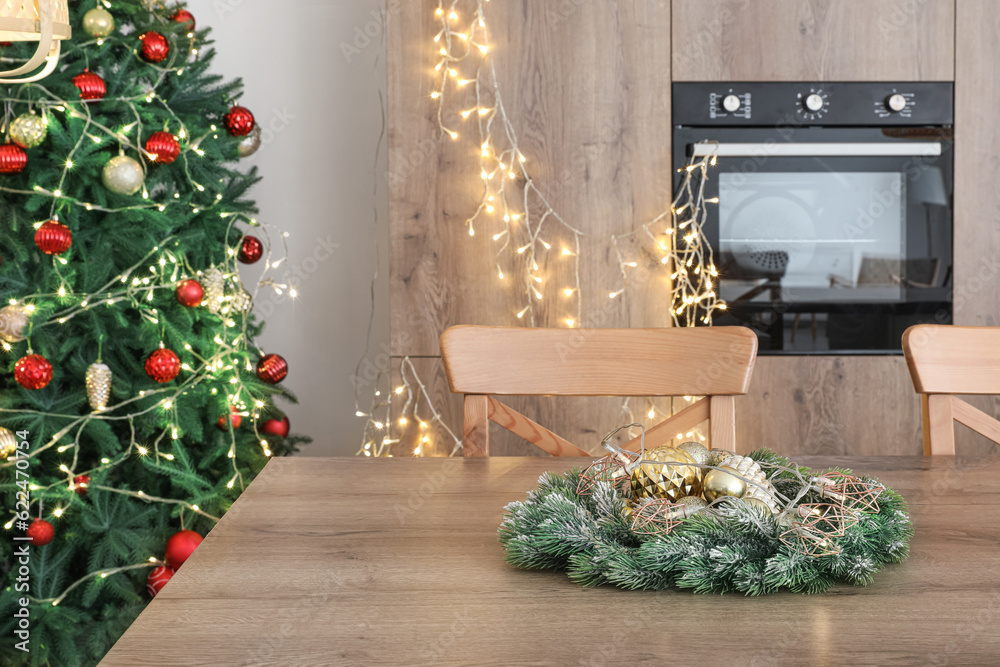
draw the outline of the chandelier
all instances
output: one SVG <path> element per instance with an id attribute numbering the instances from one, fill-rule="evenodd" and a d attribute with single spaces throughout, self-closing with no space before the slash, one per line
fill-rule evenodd
<path id="1" fill-rule="evenodd" d="M 58 62 L 62 40 L 70 38 L 72 33 L 68 14 L 68 0 L 0 0 L 0 42 L 31 41 L 39 41 L 38 47 L 32 57 L 22 65 L 8 71 L 0 71 L 0 83 L 23 83 L 40 80 L 50 74 L 55 68 Z M 30 74 L 44 64 L 43 69 L 34 74 Z"/>

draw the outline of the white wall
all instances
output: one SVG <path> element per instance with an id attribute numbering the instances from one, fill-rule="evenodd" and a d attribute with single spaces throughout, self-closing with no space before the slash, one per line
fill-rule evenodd
<path id="1" fill-rule="evenodd" d="M 364 349 L 371 302 L 369 288 L 375 264 L 376 215 L 382 262 L 376 287 L 377 306 L 371 357 L 388 338 L 388 293 L 386 288 L 388 240 L 385 141 L 379 139 L 383 115 L 379 94 L 385 95 L 384 0 L 328 0 L 322 3 L 299 0 L 187 0 L 199 27 L 211 27 L 217 52 L 214 71 L 228 78 L 243 77 L 246 91 L 240 103 L 251 110 L 264 130 L 265 145 L 244 163 L 258 165 L 264 180 L 250 193 L 262 210 L 258 218 L 290 232 L 290 262 L 303 270 L 297 301 L 259 298 L 255 307 L 268 323 L 260 347 L 286 357 L 291 371 L 285 383 L 300 398 L 300 405 L 287 407 L 293 430 L 315 439 L 301 453 L 316 456 L 353 455 L 359 446 L 363 420 L 355 416 L 353 387 L 350 378 Z"/>

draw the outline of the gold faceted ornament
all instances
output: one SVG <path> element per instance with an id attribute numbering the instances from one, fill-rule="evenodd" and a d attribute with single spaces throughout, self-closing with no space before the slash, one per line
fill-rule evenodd
<path id="1" fill-rule="evenodd" d="M 43 118 L 32 113 L 25 113 L 16 117 L 11 123 L 9 127 L 9 136 L 12 141 L 23 148 L 28 149 L 36 147 L 42 143 L 47 135 L 47 127 Z"/>
<path id="2" fill-rule="evenodd" d="M 705 476 L 703 482 L 703 494 L 705 499 L 710 502 L 714 501 L 721 497 L 726 496 L 740 498 L 747 492 L 747 483 L 738 476 L 738 471 L 730 466 L 722 466 L 717 469 L 710 470 Z"/>
<path id="3" fill-rule="evenodd" d="M 0 427 L 0 458 L 6 459 L 17 450 L 17 439 L 14 433 L 10 430 L 4 427 Z"/>
<path id="4" fill-rule="evenodd" d="M 24 340 L 24 330 L 28 323 L 28 316 L 25 310 L 18 306 L 11 305 L 0 309 L 0 338 L 9 343 L 14 343 Z"/>
<path id="5" fill-rule="evenodd" d="M 666 498 L 674 502 L 681 497 L 701 494 L 701 486 L 698 468 L 687 464 L 694 464 L 693 460 L 685 451 L 670 447 L 658 447 L 647 451 L 642 456 L 643 462 L 631 471 L 630 483 L 633 495 L 636 499 L 647 498 Z"/>
<path id="6" fill-rule="evenodd" d="M 111 370 L 107 365 L 99 362 L 90 365 L 86 371 L 85 380 L 85 384 L 89 403 L 93 411 L 102 411 L 106 409 L 110 395 L 112 376 Z"/>

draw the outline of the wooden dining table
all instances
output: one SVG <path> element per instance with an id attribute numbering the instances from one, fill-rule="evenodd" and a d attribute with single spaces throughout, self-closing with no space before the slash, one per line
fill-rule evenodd
<path id="1" fill-rule="evenodd" d="M 543 471 L 563 471 L 582 462 L 574 458 L 526 457 L 463 459 L 405 459 L 283 458 L 272 460 L 101 662 L 104 666 L 183 665 L 670 665 L 1000 665 L 1000 458 L 904 457 L 801 457 L 798 462 L 815 468 L 846 467 L 877 477 L 906 497 L 915 531 L 908 561 L 884 568 L 866 588 L 840 583 L 824 594 L 808 595 L 783 592 L 761 597 L 695 594 L 687 590 L 627 591 L 608 586 L 584 589 L 560 572 L 519 570 L 505 563 L 497 535 L 505 504 L 525 498 Z"/>

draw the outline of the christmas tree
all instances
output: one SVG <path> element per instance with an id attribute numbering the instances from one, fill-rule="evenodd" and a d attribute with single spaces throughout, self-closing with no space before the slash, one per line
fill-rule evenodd
<path id="1" fill-rule="evenodd" d="M 289 454 L 302 439 L 288 434 L 289 423 L 273 402 L 277 396 L 293 399 L 279 384 L 288 371 L 284 360 L 253 343 L 262 328 L 251 312 L 257 290 L 294 292 L 271 249 L 284 248 L 283 235 L 258 222 L 246 191 L 258 180 L 255 169 L 239 169 L 239 159 L 256 151 L 261 136 L 250 111 L 238 105 L 241 82 L 227 82 L 209 72 L 213 54 L 207 33 L 182 6 L 147 0 L 70 3 L 72 32 L 55 73 L 36 83 L 3 86 L 5 143 L 0 148 L 0 300 L 0 491 L 5 503 L 0 558 L 4 582 L 0 597 L 0 663 L 74 665 L 96 663 L 272 456 Z M 36 44 L 25 42 L 0 46 L 3 70 L 27 60 Z M 240 276 L 240 265 L 255 263 L 265 271 L 247 290 Z"/>

